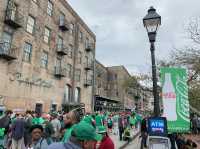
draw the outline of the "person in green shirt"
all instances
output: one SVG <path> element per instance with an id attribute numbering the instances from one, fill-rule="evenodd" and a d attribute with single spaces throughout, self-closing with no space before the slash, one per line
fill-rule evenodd
<path id="1" fill-rule="evenodd" d="M 62 142 L 66 143 L 69 139 L 71 137 L 71 133 L 73 129 L 76 125 L 78 122 L 78 121 L 75 115 L 75 111 L 70 111 L 72 112 L 67 113 L 65 117 L 64 118 L 65 128 L 66 128 L 63 139 L 62 138 Z"/>
<path id="2" fill-rule="evenodd" d="M 42 125 L 45 121 L 41 116 L 41 114 L 40 113 L 36 113 L 36 117 L 32 119 L 32 124 L 35 125 Z"/>
<path id="3" fill-rule="evenodd" d="M 103 117 L 99 114 L 97 112 L 95 119 L 97 128 L 99 126 L 101 126 L 103 125 Z"/>

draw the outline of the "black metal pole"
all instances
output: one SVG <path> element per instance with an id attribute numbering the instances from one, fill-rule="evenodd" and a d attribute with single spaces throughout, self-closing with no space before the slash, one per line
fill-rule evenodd
<path id="1" fill-rule="evenodd" d="M 154 116 L 160 116 L 160 109 L 159 100 L 159 96 L 157 90 L 157 78 L 156 71 L 155 56 L 155 49 L 154 42 L 150 42 L 151 45 L 150 46 L 151 55 L 152 65 L 152 74 L 153 88 L 154 104 Z"/>

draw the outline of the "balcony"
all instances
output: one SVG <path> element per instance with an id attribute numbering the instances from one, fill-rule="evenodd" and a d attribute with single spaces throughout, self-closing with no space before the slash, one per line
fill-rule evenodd
<path id="1" fill-rule="evenodd" d="M 57 45 L 56 48 L 57 53 L 60 55 L 67 55 L 68 49 L 69 48 L 67 48 L 62 45 Z"/>
<path id="2" fill-rule="evenodd" d="M 8 25 L 14 28 L 15 29 L 22 27 L 23 23 L 23 16 L 17 11 L 13 9 L 7 9 L 6 11 L 5 18 L 4 22 Z"/>
<path id="3" fill-rule="evenodd" d="M 87 45 L 85 49 L 88 53 L 89 52 L 93 50 L 94 50 L 94 44 L 91 43 L 87 44 Z"/>
<path id="4" fill-rule="evenodd" d="M 59 22 L 59 26 L 60 30 L 64 31 L 68 31 L 69 29 L 69 23 L 64 19 L 60 19 Z"/>
<path id="5" fill-rule="evenodd" d="M 85 70 L 93 70 L 93 63 L 92 62 L 89 62 L 85 63 Z"/>
<path id="6" fill-rule="evenodd" d="M 91 79 L 87 79 L 84 81 L 84 85 L 85 87 L 92 86 L 92 80 Z"/>
<path id="7" fill-rule="evenodd" d="M 67 76 L 66 75 L 66 69 L 63 68 L 59 66 L 55 66 L 55 72 L 54 73 L 55 77 L 59 78 Z"/>
<path id="8" fill-rule="evenodd" d="M 5 42 L 0 42 L 0 58 L 1 58 L 5 59 L 9 61 L 12 60 L 17 59 L 17 48 L 13 45 L 11 43 Z"/>

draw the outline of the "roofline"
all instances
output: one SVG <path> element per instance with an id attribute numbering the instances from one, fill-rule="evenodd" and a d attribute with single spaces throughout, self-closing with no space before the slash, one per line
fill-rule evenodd
<path id="1" fill-rule="evenodd" d="M 95 60 L 96 64 L 97 63 L 106 69 L 108 68 L 106 67 L 96 59 Z"/>
<path id="2" fill-rule="evenodd" d="M 91 34 L 91 37 L 92 35 L 95 40 L 96 43 L 96 36 L 88 26 L 83 20 L 75 11 L 67 1 L 68 0 L 60 0 L 63 5 L 67 8 L 76 19 L 78 23 L 79 23 L 86 29 L 89 34 Z"/>
<path id="3" fill-rule="evenodd" d="M 118 66 L 111 66 L 106 68 L 110 69 L 108 68 L 118 67 L 124 69 L 125 71 L 129 76 L 129 77 L 133 76 L 131 75 L 130 74 L 126 68 L 124 67 L 126 66 L 120 65 Z"/>

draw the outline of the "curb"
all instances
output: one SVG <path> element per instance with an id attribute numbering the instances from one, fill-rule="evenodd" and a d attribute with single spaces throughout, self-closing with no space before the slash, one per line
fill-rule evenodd
<path id="1" fill-rule="evenodd" d="M 123 149 L 127 146 L 128 146 L 130 142 L 131 142 L 137 138 L 139 136 L 140 132 L 137 133 L 131 138 L 129 142 L 127 142 L 118 149 Z"/>

